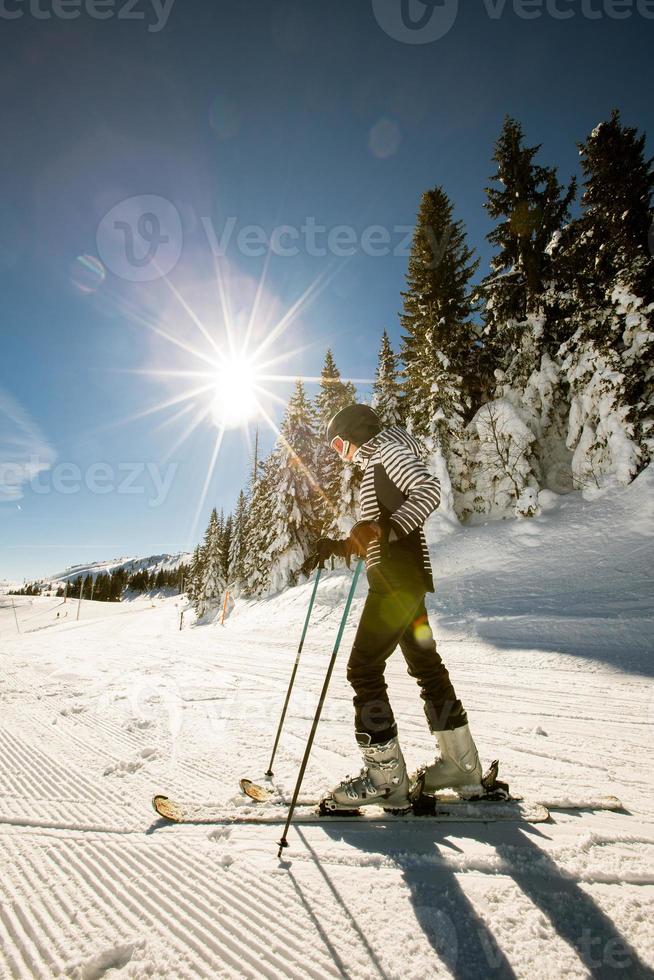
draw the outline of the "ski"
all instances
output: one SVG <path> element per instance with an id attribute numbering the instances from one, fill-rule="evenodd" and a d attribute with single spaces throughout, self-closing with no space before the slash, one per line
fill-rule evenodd
<path id="1" fill-rule="evenodd" d="M 296 810 L 296 822 L 301 824 L 350 823 L 381 825 L 396 823 L 466 822 L 485 823 L 500 821 L 539 823 L 549 820 L 549 810 L 541 805 L 518 800 L 471 802 L 458 799 L 447 802 L 434 799 L 432 808 L 429 812 L 387 813 L 380 807 L 368 807 L 359 811 L 345 811 L 324 814 L 320 813 L 318 799 L 299 805 Z M 164 795 L 156 795 L 152 801 L 155 812 L 164 819 L 173 823 L 188 824 L 282 824 L 286 822 L 287 803 L 258 804 L 236 808 L 213 804 L 198 804 L 174 801 Z"/>
<path id="2" fill-rule="evenodd" d="M 562 811 L 569 810 L 575 811 L 584 810 L 620 811 L 624 810 L 624 806 L 621 800 L 613 795 L 600 795 L 581 798 L 572 798 L 560 797 L 542 800 L 543 804 L 550 810 Z"/>
<path id="3" fill-rule="evenodd" d="M 624 810 L 623 802 L 615 796 L 610 794 L 577 798 L 560 797 L 535 801 L 550 811 L 583 810 L 619 811 Z M 268 802 L 277 805 L 287 805 L 285 801 L 279 799 L 279 794 L 244 777 L 240 782 L 240 788 L 247 796 L 255 802 L 261 804 Z M 439 794 L 438 799 L 439 805 L 460 806 L 463 801 L 456 795 Z M 485 805 L 496 802 L 491 797 L 486 800 L 473 801 Z M 319 806 L 319 800 L 304 801 L 306 806 Z M 521 797 L 509 796 L 507 801 L 518 802 L 523 801 Z"/>

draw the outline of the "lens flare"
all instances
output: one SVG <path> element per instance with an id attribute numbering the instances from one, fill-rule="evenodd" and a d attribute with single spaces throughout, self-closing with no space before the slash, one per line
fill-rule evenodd
<path id="1" fill-rule="evenodd" d="M 85 294 L 89 294 L 95 292 L 103 283 L 106 277 L 105 269 L 102 263 L 98 259 L 90 255 L 84 254 L 77 257 L 71 265 L 70 273 L 71 281 L 80 293 Z"/>
<path id="2" fill-rule="evenodd" d="M 417 644 L 422 647 L 427 647 L 431 644 L 433 637 L 431 629 L 427 620 L 422 618 L 415 622 L 413 631 L 414 633 L 414 638 Z"/>

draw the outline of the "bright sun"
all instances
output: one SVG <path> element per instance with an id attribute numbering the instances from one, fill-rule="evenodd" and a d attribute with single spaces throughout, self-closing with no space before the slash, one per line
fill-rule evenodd
<path id="1" fill-rule="evenodd" d="M 257 379 L 255 367 L 247 358 L 234 356 L 226 359 L 216 374 L 215 383 L 215 394 L 212 406 L 212 415 L 215 423 L 222 428 L 235 428 L 245 423 L 258 413 L 259 405 L 256 393 Z"/>
<path id="2" fill-rule="evenodd" d="M 221 263 L 216 262 L 216 283 L 220 309 L 208 327 L 167 275 L 161 278 L 183 312 L 203 340 L 202 346 L 181 339 L 167 324 L 165 317 L 159 318 L 137 308 L 125 307 L 131 320 L 200 362 L 199 366 L 149 368 L 135 371 L 148 377 L 180 378 L 180 388 L 153 406 L 126 418 L 125 422 L 160 412 L 173 410 L 161 425 L 172 424 L 183 418 L 187 419 L 169 446 L 166 456 L 169 460 L 200 425 L 209 420 L 217 429 L 188 539 L 193 541 L 199 518 L 207 498 L 226 432 L 241 427 L 246 443 L 250 446 L 249 422 L 254 421 L 266 426 L 279 438 L 284 438 L 271 412 L 271 403 L 285 409 L 288 401 L 272 390 L 274 384 L 290 385 L 299 379 L 308 384 L 321 383 L 322 376 L 276 373 L 281 362 L 290 361 L 307 349 L 306 345 L 291 350 L 281 341 L 289 329 L 332 281 L 338 270 L 328 265 L 287 308 L 268 294 L 266 283 L 267 260 L 254 292 L 243 294 L 241 277 L 231 282 Z M 229 295 L 238 289 L 239 307 L 236 321 L 232 319 L 233 304 Z M 371 380 L 351 378 L 352 383 L 371 384 Z M 248 310 L 242 296 L 251 295 L 252 301 Z M 182 378 L 193 378 L 192 383 L 181 384 Z"/>

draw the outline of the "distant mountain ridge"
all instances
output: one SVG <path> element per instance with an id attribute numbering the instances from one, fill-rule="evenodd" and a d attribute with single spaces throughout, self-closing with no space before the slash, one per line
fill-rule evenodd
<path id="1" fill-rule="evenodd" d="M 187 564 L 192 558 L 192 552 L 181 552 L 173 554 L 164 553 L 142 557 L 120 557 L 105 561 L 74 565 L 62 571 L 46 577 L 42 581 L 60 582 L 75 581 L 80 575 L 84 578 L 90 575 L 94 579 L 101 574 L 115 572 L 122 569 L 131 574 L 140 571 L 156 572 L 163 571 L 171 571 L 177 568 L 182 564 Z"/>

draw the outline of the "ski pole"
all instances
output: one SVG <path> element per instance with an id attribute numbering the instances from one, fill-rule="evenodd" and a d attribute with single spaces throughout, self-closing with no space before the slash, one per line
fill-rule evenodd
<path id="1" fill-rule="evenodd" d="M 283 849 L 288 846 L 287 835 L 293 817 L 310 754 L 334 667 L 360 573 L 363 566 L 363 559 L 359 559 L 356 566 L 329 664 L 312 726 L 299 772 L 282 837 L 279 843 L 278 857 L 281 858 Z"/>
<path id="2" fill-rule="evenodd" d="M 291 693 L 302 653 L 302 649 L 309 625 L 309 621 L 311 617 L 311 612 L 318 588 L 318 584 L 323 567 L 319 565 L 314 581 L 306 617 L 302 634 L 296 656 L 286 694 L 286 698 L 279 723 L 272 753 L 266 774 L 266 776 L 273 776 L 272 764 L 275 760 L 275 755 L 284 724 L 288 703 L 291 699 Z"/>
<path id="3" fill-rule="evenodd" d="M 317 571 L 300 641 L 285 700 L 283 707 L 268 769 L 265 775 L 270 778 L 274 775 L 272 767 L 280 738 L 290 698 L 298 668 L 305 639 L 310 619 L 323 566 L 319 565 Z"/>

